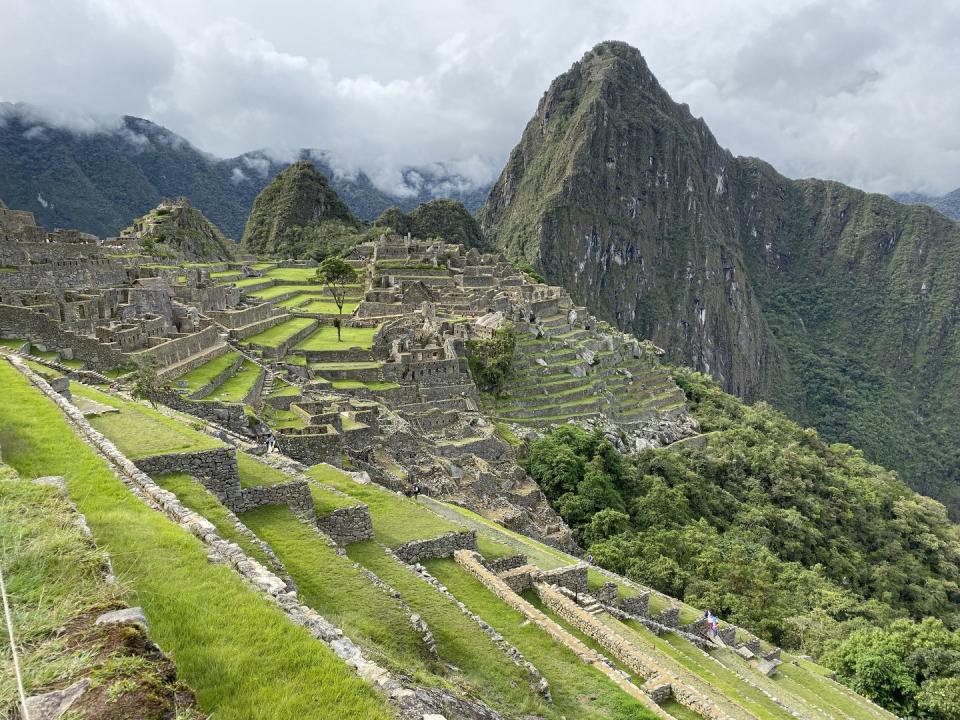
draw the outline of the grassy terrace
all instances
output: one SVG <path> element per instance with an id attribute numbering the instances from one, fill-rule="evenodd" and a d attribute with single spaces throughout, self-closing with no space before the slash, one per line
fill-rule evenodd
<path id="1" fill-rule="evenodd" d="M 236 352 L 229 352 L 198 367 L 175 380 L 174 384 L 178 387 L 184 388 L 191 393 L 195 392 L 209 383 L 234 363 L 241 356 Z"/>
<path id="2" fill-rule="evenodd" d="M 371 349 L 373 337 L 376 332 L 377 328 L 365 328 L 343 327 L 341 331 L 341 340 L 338 342 L 336 328 L 329 326 L 321 326 L 296 346 L 294 350 L 321 351 L 345 350 L 354 347 L 365 349 Z"/>
<path id="3" fill-rule="evenodd" d="M 100 458 L 74 434 L 55 405 L 40 394 L 11 366 L 0 362 L 0 379 L 7 401 L 0 404 L 0 440 L 5 460 L 26 478 L 52 474 L 65 476 L 71 497 L 85 516 L 98 544 L 111 555 L 115 572 L 130 592 L 130 602 L 143 607 L 150 622 L 150 635 L 173 659 L 183 680 L 195 690 L 202 710 L 220 720 L 267 720 L 282 717 L 324 720 L 347 717 L 378 719 L 390 717 L 380 697 L 328 649 L 304 630 L 290 623 L 277 607 L 248 588 L 228 567 L 210 563 L 200 541 L 133 496 Z"/>
<path id="4" fill-rule="evenodd" d="M 339 555 L 315 529 L 302 522 L 285 506 L 272 505 L 260 507 L 242 514 L 241 518 L 258 536 L 269 544 L 297 585 L 302 600 L 338 626 L 372 658 L 396 671 L 415 675 L 418 681 L 437 684 L 430 676 L 439 669 L 416 634 L 398 602 L 372 584 L 352 561 Z"/>
<path id="5" fill-rule="evenodd" d="M 461 531 L 463 527 L 441 517 L 424 506 L 418 501 L 393 492 L 374 484 L 360 485 L 332 466 L 322 464 L 311 467 L 306 474 L 319 481 L 344 492 L 369 506 L 376 540 L 390 547 L 395 547 L 417 539 L 434 537 L 450 531 Z M 511 548 L 490 538 L 478 535 L 478 546 L 485 557 L 495 558 L 513 554 Z"/>
<path id="6" fill-rule="evenodd" d="M 649 652 L 653 650 L 661 654 L 734 700 L 761 720 L 771 719 L 786 720 L 793 716 L 774 702 L 762 691 L 742 681 L 737 675 L 686 640 L 674 633 L 669 633 L 661 637 L 657 636 L 640 623 L 632 620 L 622 623 L 604 614 L 601 619 L 643 650 Z"/>
<path id="7" fill-rule="evenodd" d="M 175 494 L 183 504 L 203 516 L 215 525 L 220 536 L 239 545 L 246 553 L 265 566 L 270 567 L 267 558 L 261 548 L 237 530 L 225 507 L 195 479 L 183 473 L 170 473 L 155 477 L 157 484 Z"/>
<path id="8" fill-rule="evenodd" d="M 331 381 L 332 388 L 338 390 L 350 390 L 365 389 L 373 391 L 383 391 L 395 389 L 401 387 L 397 383 L 381 381 L 368 382 L 349 380 L 342 380 L 338 381 Z"/>
<path id="9" fill-rule="evenodd" d="M 623 693 L 612 681 L 597 670 L 582 663 L 573 652 L 526 620 L 524 616 L 501 601 L 451 559 L 427 561 L 428 570 L 475 613 L 479 615 L 522 652 L 541 672 L 550 684 L 556 712 L 569 718 L 583 718 L 587 720 L 606 718 L 646 718 L 654 716 L 637 701 Z"/>
<path id="10" fill-rule="evenodd" d="M 295 282 L 312 281 L 316 281 L 316 268 L 311 267 L 307 268 L 276 268 L 268 271 L 264 274 L 270 278 L 280 281 Z"/>
<path id="11" fill-rule="evenodd" d="M 290 308 L 294 312 L 337 315 L 339 312 L 335 302 L 331 300 L 315 300 L 303 306 Z M 345 315 L 350 315 L 355 311 L 360 302 L 354 301 L 345 301 L 342 312 Z"/>
<path id="12" fill-rule="evenodd" d="M 276 303 L 277 306 L 289 309 L 307 303 L 320 300 L 324 296 L 325 292 L 322 288 L 313 289 L 305 288 L 304 292 Z"/>
<path id="13" fill-rule="evenodd" d="M 382 363 L 375 361 L 347 361 L 343 362 L 322 362 L 310 363 L 309 367 L 313 370 L 320 372 L 327 370 L 357 370 L 376 369 L 381 367 Z"/>
<path id="14" fill-rule="evenodd" d="M 554 708 L 546 704 L 530 689 L 525 672 L 514 665 L 473 620 L 462 614 L 455 604 L 413 573 L 399 561 L 388 555 L 373 541 L 351 544 L 346 550 L 350 559 L 360 563 L 399 591 L 410 607 L 426 619 L 434 636 L 441 659 L 459 669 L 463 675 L 460 684 L 466 684 L 471 695 L 477 695 L 494 708 L 512 717 L 528 715 L 556 718 L 561 717 Z"/>
<path id="15" fill-rule="evenodd" d="M 75 383 L 70 387 L 75 394 L 117 408 L 120 412 L 101 415 L 90 419 L 91 425 L 106 436 L 126 455 L 133 460 L 160 454 L 196 451 L 222 447 L 222 443 L 203 433 L 193 430 L 186 425 L 163 415 L 149 407 L 112 396 L 87 386 Z"/>
<path id="16" fill-rule="evenodd" d="M 310 326 L 317 321 L 310 318 L 294 318 L 278 324 L 262 332 L 243 340 L 243 344 L 254 344 L 269 347 L 278 347 L 284 343 L 299 332 Z"/>
<path id="17" fill-rule="evenodd" d="M 253 286 L 261 284 L 270 280 L 270 278 L 256 277 L 243 278 L 245 279 L 223 281 L 217 284 L 226 285 L 234 285 L 237 287 L 241 288 Z"/>
<path id="18" fill-rule="evenodd" d="M 303 292 L 309 289 L 305 286 L 277 284 L 260 290 L 256 290 L 248 294 L 263 300 L 269 300 L 288 293 L 295 292 Z M 270 280 L 270 278 L 258 278 L 262 282 Z M 318 293 L 323 291 L 318 285 L 316 289 Z"/>
<path id="19" fill-rule="evenodd" d="M 257 381 L 262 371 L 259 365 L 245 358 L 241 365 L 235 373 L 226 380 L 209 395 L 204 398 L 206 400 L 236 403 L 242 403 L 250 392 Z"/>

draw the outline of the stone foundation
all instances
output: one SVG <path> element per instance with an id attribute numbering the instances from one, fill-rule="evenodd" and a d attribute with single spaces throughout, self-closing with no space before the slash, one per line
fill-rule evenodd
<path id="1" fill-rule="evenodd" d="M 331 538 L 340 546 L 373 538 L 373 527 L 368 505 L 358 505 L 356 506 L 337 509 L 328 515 L 317 518 L 316 522 L 319 529 Z"/>
<path id="2" fill-rule="evenodd" d="M 476 550 L 477 546 L 475 530 L 452 532 L 431 539 L 411 541 L 393 550 L 394 554 L 408 564 L 416 563 L 424 560 L 451 557 L 457 550 Z"/>

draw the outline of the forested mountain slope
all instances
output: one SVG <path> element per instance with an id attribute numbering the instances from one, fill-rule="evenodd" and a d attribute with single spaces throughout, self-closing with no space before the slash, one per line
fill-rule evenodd
<path id="1" fill-rule="evenodd" d="M 598 314 L 663 346 L 674 363 L 693 366 L 718 377 L 724 388 L 749 400 L 766 398 L 804 424 L 816 426 L 826 438 L 862 447 L 870 459 L 901 471 L 911 486 L 945 500 L 954 513 L 960 512 L 960 395 L 955 391 L 960 377 L 960 284 L 960 226 L 926 206 L 904 206 L 887 197 L 862 192 L 835 182 L 787 179 L 761 160 L 736 157 L 720 146 L 704 122 L 673 101 L 652 74 L 637 50 L 623 43 L 601 43 L 551 84 L 479 215 L 484 232 L 513 258 L 530 263 Z"/>

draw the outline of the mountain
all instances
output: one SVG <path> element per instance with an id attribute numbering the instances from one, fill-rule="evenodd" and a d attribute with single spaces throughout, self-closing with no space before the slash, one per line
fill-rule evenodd
<path id="1" fill-rule="evenodd" d="M 232 259 L 233 243 L 197 209 L 193 208 L 185 197 L 174 200 L 166 200 L 148 213 L 134 222 L 132 226 L 123 231 L 122 236 L 138 239 L 143 250 L 164 257 L 175 257 L 180 260 L 199 261 L 219 261 Z"/>
<path id="2" fill-rule="evenodd" d="M 328 183 L 326 178 L 310 161 L 298 161 L 279 173 L 256 197 L 243 233 L 242 245 L 248 252 L 263 254 L 283 254 L 291 257 L 300 254 L 292 248 L 307 233 L 316 233 L 325 223 L 332 222 L 355 228 L 358 223 L 350 210 Z"/>
<path id="3" fill-rule="evenodd" d="M 461 244 L 468 248 L 488 249 L 478 222 L 462 203 L 455 200 L 439 199 L 422 204 L 409 213 L 405 213 L 397 207 L 388 208 L 376 221 L 376 225 L 389 227 L 401 235 L 409 234 L 421 239 L 442 238 L 447 242 Z"/>
<path id="4" fill-rule="evenodd" d="M 820 179 L 790 180 L 759 159 L 736 157 L 720 146 L 703 120 L 669 98 L 637 50 L 620 42 L 600 43 L 550 85 L 479 214 L 482 231 L 513 259 L 529 263 L 597 314 L 666 348 L 669 360 L 712 373 L 726 389 L 748 400 L 766 399 L 803 424 L 816 426 L 827 439 L 863 447 L 870 459 L 898 470 L 912 487 L 943 500 L 955 515 L 960 514 L 960 330 L 960 226 L 926 206 L 904 206 L 891 199 Z"/>
<path id="5" fill-rule="evenodd" d="M 895 193 L 891 196 L 897 201 L 908 204 L 923 204 L 928 205 L 939 211 L 945 215 L 955 220 L 960 220 L 960 188 L 941 196 L 935 196 L 923 193 Z"/>
<path id="6" fill-rule="evenodd" d="M 234 158 L 219 159 L 192 146 L 185 138 L 149 121 L 127 115 L 95 131 L 75 132 L 50 123 L 29 106 L 0 103 L 0 195 L 9 206 L 33 211 L 40 226 L 77 228 L 103 237 L 112 236 L 167 197 L 186 196 L 230 237 L 239 238 L 254 198 L 286 164 L 263 151 L 253 151 Z M 478 186 L 439 163 L 424 167 L 411 167 L 403 170 L 403 187 L 393 194 L 380 190 L 364 172 L 349 176 L 336 172 L 329 156 L 317 150 L 300 150 L 294 159 L 311 159 L 358 216 L 371 221 L 393 204 L 407 211 L 438 196 L 459 199 L 473 212 L 484 202 L 488 186 Z"/>

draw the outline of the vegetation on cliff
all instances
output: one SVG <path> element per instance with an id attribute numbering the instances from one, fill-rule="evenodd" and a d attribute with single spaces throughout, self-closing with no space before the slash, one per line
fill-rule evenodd
<path id="1" fill-rule="evenodd" d="M 407 214 L 395 206 L 387 209 L 376 221 L 376 225 L 390 228 L 397 233 L 427 240 L 435 238 L 439 238 L 448 243 L 462 244 L 467 248 L 487 249 L 487 244 L 476 219 L 460 201 L 445 199 L 436 199 L 422 204 Z"/>
<path id="2" fill-rule="evenodd" d="M 246 250 L 253 253 L 298 257 L 349 241 L 358 227 L 358 222 L 349 209 L 311 162 L 302 161 L 295 163 L 279 174 L 256 198 L 245 226 L 242 243 Z"/>
<path id="3" fill-rule="evenodd" d="M 960 623 L 960 533 L 940 503 L 912 492 L 890 471 L 868 462 L 860 451 L 844 444 L 828 444 L 813 429 L 804 429 L 764 403 L 749 406 L 722 391 L 711 378 L 692 371 L 677 371 L 677 376 L 706 435 L 706 444 L 686 443 L 677 448 L 649 450 L 633 456 L 620 455 L 603 435 L 566 425 L 530 445 L 527 468 L 598 564 L 745 626 L 773 642 L 829 660 L 852 686 L 899 712 L 899 704 L 871 687 L 870 665 L 857 659 L 868 647 L 885 646 L 891 633 L 920 633 L 913 621 L 922 620 L 928 630 L 934 626 L 957 642 Z M 960 676 L 960 654 L 952 654 L 921 680 Z M 917 703 L 924 684 L 915 678 L 910 702 Z M 905 651 L 899 665 L 912 667 L 921 662 Z"/>
<path id="4" fill-rule="evenodd" d="M 123 232 L 139 237 L 143 252 L 149 255 L 195 261 L 216 261 L 233 259 L 234 243 L 224 236 L 220 230 L 184 198 L 173 201 L 165 201 L 142 217 L 134 221 L 133 226 Z"/>
<path id="5" fill-rule="evenodd" d="M 827 439 L 857 445 L 872 460 L 898 470 L 914 488 L 942 499 L 955 514 L 960 512 L 960 397 L 955 390 L 960 380 L 960 298 L 955 281 L 960 269 L 960 226 L 926 207 L 902 205 L 884 196 L 866 194 L 831 181 L 788 180 L 760 160 L 735 157 L 717 143 L 706 124 L 668 96 L 634 47 L 613 42 L 600 44 L 551 84 L 479 215 L 483 232 L 513 259 L 527 261 L 595 313 L 664 347 L 674 362 L 694 365 L 718 378 L 725 389 L 749 400 L 766 399 L 803 423 L 817 426 Z"/>

